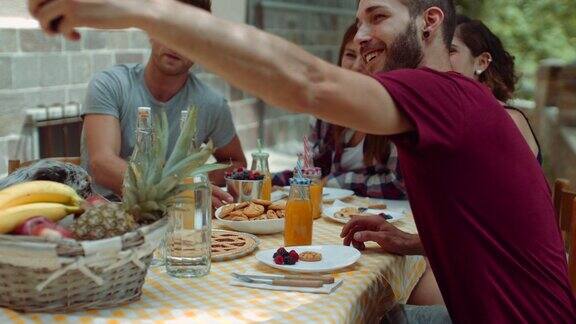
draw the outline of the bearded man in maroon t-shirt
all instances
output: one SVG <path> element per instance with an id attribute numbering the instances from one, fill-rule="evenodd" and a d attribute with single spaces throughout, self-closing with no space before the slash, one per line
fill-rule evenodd
<path id="1" fill-rule="evenodd" d="M 45 31 L 63 33 L 68 39 L 77 40 L 80 36 L 75 27 L 121 28 L 136 27 L 143 29 L 152 37 L 242 89 L 272 104 L 294 112 L 309 113 L 329 122 L 372 134 L 389 135 L 397 146 L 419 234 L 453 321 L 460 323 L 575 323 L 576 303 L 569 284 L 564 250 L 545 178 L 531 151 L 511 119 L 486 87 L 451 71 L 449 49 L 455 27 L 454 6 L 451 0 L 360 0 L 357 14 L 363 55 L 368 68 L 376 74 L 372 77 L 339 68 L 317 58 L 285 40 L 248 26 L 224 21 L 195 8 L 170 0 L 29 0 L 31 13 L 38 19 Z M 347 242 L 353 242 L 357 231 L 378 231 L 385 220 L 373 218 L 364 221 L 354 221 L 343 233 Z"/>

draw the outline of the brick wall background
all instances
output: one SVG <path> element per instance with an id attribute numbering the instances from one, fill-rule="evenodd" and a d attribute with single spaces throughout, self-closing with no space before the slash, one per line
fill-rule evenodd
<path id="1" fill-rule="evenodd" d="M 16 157 L 26 159 L 31 157 L 18 155 L 14 148 L 22 145 L 4 144 L 15 140 L 13 135 L 22 133 L 26 109 L 42 105 L 65 104 L 71 102 L 83 103 L 87 84 L 94 73 L 119 63 L 146 63 L 149 53 L 149 46 L 146 34 L 138 30 L 112 31 L 84 30 L 81 42 L 69 42 L 60 37 L 47 37 L 30 22 L 20 25 L 11 25 L 11 20 L 1 19 L 7 13 L 0 11 L 0 139 L 0 170 L 1 175 L 5 170 L 5 160 Z M 247 0 L 246 4 L 247 22 L 301 45 L 310 52 L 332 62 L 336 60 L 343 31 L 353 20 L 356 0 Z M 196 71 L 201 79 L 222 93 L 230 102 L 238 133 L 246 149 L 254 149 L 257 138 L 264 137 L 266 145 L 293 152 L 296 142 L 300 142 L 302 134 L 307 133 L 309 129 L 307 116 L 289 114 L 278 109 L 264 109 L 261 102 L 232 87 L 215 75 L 196 67 Z M 230 13 L 238 10 L 238 3 L 227 0 L 215 0 L 219 15 L 238 21 L 243 19 L 244 12 L 235 16 Z"/>

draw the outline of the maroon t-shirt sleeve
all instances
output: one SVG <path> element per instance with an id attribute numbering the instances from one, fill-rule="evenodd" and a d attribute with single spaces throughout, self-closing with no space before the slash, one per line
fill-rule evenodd
<path id="1" fill-rule="evenodd" d="M 404 113 L 416 128 L 415 132 L 393 137 L 403 143 L 410 143 L 422 149 L 432 146 L 442 146 L 448 148 L 454 148 L 458 146 L 461 138 L 461 134 L 465 126 L 465 112 L 457 85 L 449 78 L 440 73 L 427 69 L 413 69 L 409 70 L 400 70 L 379 73 L 374 76 L 388 91 L 399 110 Z"/>

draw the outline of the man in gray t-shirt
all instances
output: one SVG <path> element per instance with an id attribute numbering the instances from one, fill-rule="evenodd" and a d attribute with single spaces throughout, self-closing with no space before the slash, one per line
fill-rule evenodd
<path id="1" fill-rule="evenodd" d="M 153 111 L 163 106 L 167 114 L 170 127 L 169 152 L 171 152 L 180 133 L 181 111 L 194 104 L 198 109 L 196 143 L 204 143 L 211 139 L 216 147 L 214 156 L 218 162 L 232 163 L 235 168 L 246 166 L 246 161 L 232 119 L 229 107 L 225 99 L 200 81 L 190 70 L 193 63 L 159 43 L 151 39 L 151 56 L 146 66 L 140 64 L 118 65 L 96 74 L 90 82 L 83 111 L 84 123 L 82 142 L 82 162 L 93 178 L 97 191 L 104 195 L 121 194 L 123 177 L 127 166 L 126 161 L 131 155 L 135 144 L 135 132 L 137 117 L 137 108 L 142 106 L 151 107 Z M 224 171 L 217 171 L 210 174 L 211 181 L 217 185 L 224 185 Z M 208 2 L 191 0 L 192 4 Z"/>

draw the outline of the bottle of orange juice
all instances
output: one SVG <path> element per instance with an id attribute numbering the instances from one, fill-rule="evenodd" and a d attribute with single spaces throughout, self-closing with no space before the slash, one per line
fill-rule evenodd
<path id="1" fill-rule="evenodd" d="M 313 211 L 313 215 L 314 219 L 320 218 L 322 214 L 323 198 L 323 192 L 322 175 L 321 168 L 315 167 L 310 167 L 302 170 L 304 177 L 311 180 L 310 191 L 310 195 Z"/>
<path id="2" fill-rule="evenodd" d="M 284 245 L 287 246 L 303 246 L 312 244 L 313 224 L 313 214 L 312 205 L 310 199 L 310 188 L 311 180 L 304 178 L 294 178 L 290 180 L 291 188 L 285 212 Z"/>
<path id="3" fill-rule="evenodd" d="M 264 152 L 259 151 L 259 152 L 252 153 L 252 163 L 251 170 L 257 171 L 264 176 L 261 194 L 261 199 L 266 200 L 271 200 L 272 182 L 271 174 L 269 170 L 269 164 L 268 162 L 269 154 Z"/>

